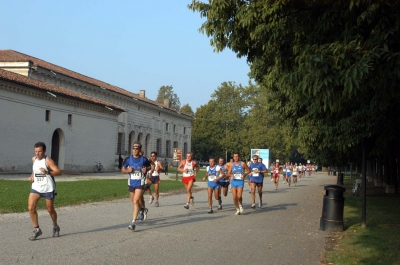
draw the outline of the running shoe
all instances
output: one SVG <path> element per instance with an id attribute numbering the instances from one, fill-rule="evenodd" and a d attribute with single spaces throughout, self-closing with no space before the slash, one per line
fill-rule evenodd
<path id="1" fill-rule="evenodd" d="M 129 224 L 128 229 L 133 230 L 134 232 L 135 228 L 135 225 L 136 227 L 135 222 L 131 222 L 131 224 Z"/>
<path id="2" fill-rule="evenodd" d="M 60 228 L 57 224 L 57 226 L 53 227 L 53 237 L 59 237 Z"/>
<path id="3" fill-rule="evenodd" d="M 143 221 L 143 209 L 142 209 L 138 212 L 137 219 L 138 220 Z"/>
<path id="4" fill-rule="evenodd" d="M 263 207 L 262 206 L 262 200 L 260 200 L 259 204 L 259 208 Z"/>
<path id="5" fill-rule="evenodd" d="M 159 203 L 160 202 L 156 201 L 154 206 L 157 207 L 159 207 Z"/>
<path id="6" fill-rule="evenodd" d="M 154 196 L 151 195 L 149 200 L 149 204 L 153 204 L 152 203 L 154 199 Z"/>
<path id="7" fill-rule="evenodd" d="M 186 203 L 184 206 L 185 209 L 189 209 L 189 203 Z"/>
<path id="8" fill-rule="evenodd" d="M 40 228 L 35 228 L 33 231 L 33 233 L 31 237 L 28 239 L 32 241 L 34 240 L 41 235 L 42 235 L 42 232 Z"/>
<path id="9" fill-rule="evenodd" d="M 255 205 L 254 202 L 251 206 L 252 209 L 255 209 Z"/>
<path id="10" fill-rule="evenodd" d="M 194 199 L 193 195 L 190 199 L 190 205 L 193 206 L 194 206 Z"/>
<path id="11" fill-rule="evenodd" d="M 213 212 L 213 210 L 211 209 L 207 212 L 210 214 L 214 213 Z"/>
<path id="12" fill-rule="evenodd" d="M 241 215 L 242 214 L 244 210 L 242 206 L 243 205 L 239 205 L 239 210 Z"/>
<path id="13" fill-rule="evenodd" d="M 146 208 L 144 208 L 143 213 L 143 221 L 147 219 L 147 217 L 148 209 Z"/>
<path id="14" fill-rule="evenodd" d="M 219 205 L 217 209 L 218 210 L 222 210 L 222 205 Z"/>
<path id="15" fill-rule="evenodd" d="M 237 212 L 236 210 L 235 215 L 240 215 L 241 214 L 239 209 L 237 209 Z"/>

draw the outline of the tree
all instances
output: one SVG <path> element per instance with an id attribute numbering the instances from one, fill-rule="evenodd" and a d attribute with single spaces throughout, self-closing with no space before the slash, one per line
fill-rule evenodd
<path id="1" fill-rule="evenodd" d="M 192 109 L 189 104 L 187 104 L 183 105 L 180 109 L 180 112 L 191 116 L 194 116 L 194 113 Z"/>
<path id="2" fill-rule="evenodd" d="M 162 104 L 164 104 L 164 99 L 168 99 L 169 101 L 169 107 L 178 111 L 180 110 L 181 103 L 180 102 L 179 98 L 176 93 L 173 92 L 173 87 L 171 86 L 161 86 L 158 92 L 158 95 L 156 101 Z"/>
<path id="3" fill-rule="evenodd" d="M 398 103 L 400 99 L 399 81 L 400 77 L 399 50 L 399 1 L 380 2 L 376 1 L 339 1 L 333 2 L 305 1 L 277 1 L 213 0 L 207 4 L 194 0 L 188 7 L 207 19 L 199 30 L 211 38 L 210 43 L 217 52 L 227 48 L 235 52 L 238 57 L 246 57 L 251 69 L 250 76 L 268 92 L 269 99 L 278 104 L 268 106 L 276 111 L 280 118 L 288 122 L 293 129 L 294 136 L 302 145 L 298 147 L 311 156 L 318 154 L 324 149 L 328 149 L 330 155 L 340 156 L 354 149 L 368 148 L 369 153 L 377 155 L 390 151 L 394 144 L 399 151 L 400 107 Z"/>

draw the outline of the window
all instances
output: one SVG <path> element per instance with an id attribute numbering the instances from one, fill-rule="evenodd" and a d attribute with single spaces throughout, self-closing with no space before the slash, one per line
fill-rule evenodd
<path id="1" fill-rule="evenodd" d="M 50 110 L 46 110 L 45 122 L 46 121 L 50 121 Z"/>
<path id="2" fill-rule="evenodd" d="M 72 114 L 68 114 L 68 125 L 72 125 Z"/>
<path id="3" fill-rule="evenodd" d="M 119 154 L 123 152 L 121 152 L 122 150 L 122 141 L 123 135 L 122 133 L 118 133 L 118 140 L 117 153 Z"/>
<path id="4" fill-rule="evenodd" d="M 178 148 L 178 142 L 176 141 L 174 141 L 173 146 L 173 148 Z"/>
<path id="5" fill-rule="evenodd" d="M 176 125 L 173 125 L 173 131 L 175 134 L 176 130 Z"/>
<path id="6" fill-rule="evenodd" d="M 141 110 L 141 106 L 139 104 L 138 106 L 138 110 Z"/>
<path id="7" fill-rule="evenodd" d="M 156 150 L 159 156 L 161 153 L 161 139 L 159 139 L 161 138 L 157 139 L 156 148 Z"/>
<path id="8" fill-rule="evenodd" d="M 166 125 L 165 131 L 169 132 L 168 131 L 169 125 L 167 122 Z"/>
<path id="9" fill-rule="evenodd" d="M 186 127 L 183 127 L 183 134 L 186 134 Z"/>
<path id="10" fill-rule="evenodd" d="M 183 153 L 186 155 L 188 151 L 188 147 L 187 143 L 184 143 Z"/>
<path id="11" fill-rule="evenodd" d="M 171 147 L 170 149 L 171 141 L 167 140 L 166 143 L 166 156 L 168 157 L 172 155 L 170 155 L 171 149 L 170 151 Z"/>

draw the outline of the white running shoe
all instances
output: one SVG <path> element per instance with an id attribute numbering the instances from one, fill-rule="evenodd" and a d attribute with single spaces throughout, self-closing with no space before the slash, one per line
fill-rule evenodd
<path id="1" fill-rule="evenodd" d="M 240 215 L 240 210 L 238 208 L 237 211 L 236 210 L 235 215 Z"/>
<path id="2" fill-rule="evenodd" d="M 241 204 L 239 207 L 239 211 L 241 215 L 242 214 L 244 210 Z"/>
<path id="3" fill-rule="evenodd" d="M 153 200 L 154 200 L 154 196 L 150 195 L 149 204 L 152 204 Z"/>
<path id="4" fill-rule="evenodd" d="M 253 209 L 255 208 L 255 204 L 253 203 L 251 206 L 252 210 Z"/>

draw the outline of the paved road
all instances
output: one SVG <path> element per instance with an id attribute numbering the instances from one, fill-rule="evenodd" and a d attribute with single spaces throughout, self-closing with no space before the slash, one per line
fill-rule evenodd
<path id="1" fill-rule="evenodd" d="M 27 239 L 31 235 L 32 227 L 28 213 L 0 215 L 0 264 L 153 264 L 320 264 L 320 255 L 324 250 L 324 241 L 328 233 L 319 230 L 319 220 L 321 216 L 324 191 L 323 185 L 334 184 L 336 179 L 323 173 L 317 173 L 300 181 L 298 187 L 288 187 L 281 182 L 279 190 L 275 191 L 272 183 L 267 178 L 264 187 L 264 206 L 254 210 L 250 208 L 250 196 L 247 185 L 244 194 L 244 215 L 234 216 L 235 211 L 230 192 L 223 200 L 223 210 L 208 214 L 206 190 L 195 192 L 195 206 L 187 210 L 182 207 L 185 200 L 185 194 L 164 196 L 160 197 L 160 208 L 149 206 L 148 220 L 138 223 L 136 231 L 132 232 L 127 227 L 131 219 L 132 207 L 130 200 L 125 199 L 108 202 L 93 203 L 77 206 L 57 208 L 61 230 L 61 237 L 51 238 L 51 220 L 46 211 L 40 211 L 39 218 L 43 234 L 38 240 L 32 242 Z M 78 178 L 83 176 L 69 177 Z"/>

